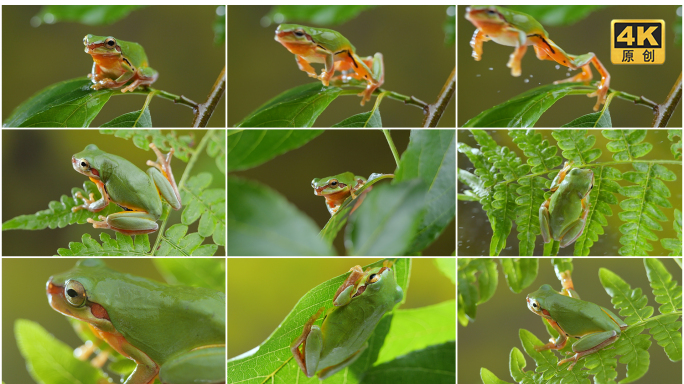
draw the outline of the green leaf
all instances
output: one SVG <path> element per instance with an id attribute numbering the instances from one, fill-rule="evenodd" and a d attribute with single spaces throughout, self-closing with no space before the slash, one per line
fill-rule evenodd
<path id="1" fill-rule="evenodd" d="M 490 371 L 485 368 L 481 368 L 480 373 L 483 384 L 509 384 L 509 383 L 501 380 L 497 377 Z"/>
<path id="2" fill-rule="evenodd" d="M 14 332 L 19 349 L 27 363 L 27 369 L 36 382 L 54 384 L 89 384 L 101 382 L 107 382 L 107 377 L 99 370 L 86 361 L 82 361 L 74 357 L 72 348 L 56 339 L 37 323 L 28 320 L 20 319 L 15 322 Z"/>
<path id="3" fill-rule="evenodd" d="M 682 159 L 682 131 L 679 129 L 672 129 L 668 131 L 668 139 L 673 142 L 670 148 L 674 158 L 677 159 Z M 679 141 L 675 141 L 675 138 L 679 138 Z M 681 20 L 681 16 L 679 19 Z"/>
<path id="4" fill-rule="evenodd" d="M 141 127 L 145 128 L 153 126 L 150 113 L 147 107 L 143 110 L 140 110 L 127 113 L 117 117 L 102 125 L 101 127 L 114 128 L 126 128 Z"/>
<path id="5" fill-rule="evenodd" d="M 476 309 L 477 305 L 483 304 L 493 296 L 498 284 L 498 274 L 495 262 L 491 259 L 470 259 L 462 258 L 458 260 L 458 284 L 459 314 L 462 314 L 472 321 L 474 321 L 476 316 Z M 467 326 L 467 319 L 462 325 Z"/>
<path id="6" fill-rule="evenodd" d="M 95 91 L 90 88 L 91 82 L 88 78 L 78 78 L 54 84 L 40 91 L 17 107 L 5 122 L 3 127 L 88 127 L 114 92 L 113 90 L 103 90 Z"/>
<path id="7" fill-rule="evenodd" d="M 422 181 L 415 180 L 390 186 L 386 185 L 376 186 L 372 193 L 367 194 L 365 200 L 351 217 L 346 230 L 345 243 L 349 255 L 365 256 L 378 255 L 405 255 L 409 252 L 409 248 L 416 236 L 419 225 L 423 218 L 427 188 Z"/>
<path id="8" fill-rule="evenodd" d="M 438 304 L 412 309 L 398 310 L 394 312 L 389 333 L 385 337 L 383 346 L 375 364 L 385 363 L 416 350 L 420 350 L 429 346 L 455 340 L 456 316 L 456 304 L 454 300 L 449 300 Z"/>
<path id="9" fill-rule="evenodd" d="M 511 9 L 526 13 L 532 16 L 542 24 L 546 26 L 557 26 L 573 24 L 587 17 L 590 13 L 601 9 L 607 7 L 607 5 L 563 5 L 556 4 L 552 5 L 526 5 L 510 6 Z"/>
<path id="10" fill-rule="evenodd" d="M 455 218 L 455 207 L 455 130 L 412 130 L 408 147 L 401 157 L 399 165 L 395 173 L 395 183 L 418 178 L 422 180 L 429 186 L 426 198 L 427 202 L 425 215 L 418 229 L 418 233 L 408 253 L 420 252 L 439 237 L 449 223 Z"/>
<path id="11" fill-rule="evenodd" d="M 675 220 L 673 222 L 673 227 L 677 234 L 677 239 L 669 238 L 662 239 L 660 240 L 663 247 L 671 251 L 667 256 L 682 256 L 682 212 L 676 208 L 674 211 Z"/>
<path id="12" fill-rule="evenodd" d="M 277 18 L 279 23 L 286 23 L 299 22 L 307 24 L 309 23 L 324 26 L 338 25 L 354 18 L 360 13 L 365 10 L 375 7 L 375 5 L 279 5 L 272 8 L 269 13 L 268 17 L 272 19 Z"/>
<path id="13" fill-rule="evenodd" d="M 594 383 L 616 384 L 614 379 L 617 377 L 616 365 L 617 367 L 617 360 L 615 357 L 615 351 L 612 347 L 607 349 L 603 349 L 595 353 L 590 354 L 585 357 L 585 367 L 589 368 L 589 374 L 594 375 Z"/>
<path id="14" fill-rule="evenodd" d="M 585 165 L 590 163 L 599 158 L 602 153 L 600 149 L 592 149 L 596 141 L 596 137 L 593 135 L 587 135 L 587 130 L 579 129 L 575 129 L 571 130 L 554 130 L 551 135 L 557 140 L 557 144 L 563 151 L 563 157 L 580 165 Z"/>
<path id="15" fill-rule="evenodd" d="M 546 110 L 550 108 L 556 101 L 571 93 L 577 93 L 576 90 L 587 90 L 589 87 L 576 83 L 563 83 L 555 85 L 547 85 L 535 88 L 525 92 L 503 103 L 482 112 L 477 116 L 471 119 L 465 123 L 464 127 L 532 127 Z"/>
<path id="16" fill-rule="evenodd" d="M 644 263 L 649 281 L 655 297 L 655 301 L 662 304 L 658 309 L 660 313 L 665 314 L 670 313 L 682 308 L 682 290 L 677 281 L 672 279 L 672 276 L 665 267 L 660 260 L 652 258 L 644 258 Z"/>
<path id="17" fill-rule="evenodd" d="M 216 160 L 216 164 L 218 168 L 221 172 L 225 174 L 226 170 L 226 134 L 220 134 L 222 132 L 218 131 L 219 134 L 213 134 L 215 131 L 207 131 L 207 134 L 212 134 L 207 144 L 206 151 L 208 155 Z"/>
<path id="18" fill-rule="evenodd" d="M 178 136 L 176 132 L 172 130 L 168 133 L 162 133 L 162 131 L 157 129 L 150 129 L 146 130 L 138 129 L 101 129 L 100 133 L 132 141 L 135 146 L 146 151 L 150 151 L 149 144 L 154 143 L 158 148 L 164 152 L 168 152 L 170 148 L 174 148 L 174 157 L 185 162 L 188 162 L 190 155 L 195 153 L 192 148 L 194 145 L 194 134 Z M 216 131 L 209 130 L 205 135 L 217 135 Z"/>
<path id="19" fill-rule="evenodd" d="M 101 198 L 98 188 L 92 181 L 85 181 L 83 185 L 83 189 L 76 188 L 72 188 L 72 197 L 62 195 L 59 202 L 53 200 L 48 204 L 49 208 L 31 215 L 22 215 L 11 219 L 3 223 L 2 230 L 21 229 L 33 230 L 42 229 L 48 227 L 52 229 L 57 227 L 62 228 L 71 224 L 86 224 L 89 217 L 97 220 L 99 215 L 107 216 L 113 213 L 123 210 L 115 204 L 109 204 L 105 209 L 98 212 L 91 212 L 85 209 L 79 209 L 73 213 L 72 208 L 83 204 L 82 200 L 75 196 L 79 192 L 84 196 L 88 196 L 92 193 L 96 200 Z"/>
<path id="20" fill-rule="evenodd" d="M 433 259 L 436 266 L 439 270 L 455 284 L 456 282 L 456 267 L 454 258 L 436 258 Z"/>
<path id="21" fill-rule="evenodd" d="M 91 26 L 111 24 L 126 17 L 129 13 L 137 9 L 145 7 L 145 5 L 49 5 L 43 7 L 39 13 L 34 17 L 44 19 L 46 24 L 53 24 L 57 22 L 75 22 Z"/>
<path id="22" fill-rule="evenodd" d="M 406 355 L 389 362 L 372 367 L 365 372 L 360 382 L 362 384 L 410 384 L 417 383 L 452 384 L 456 381 L 455 366 L 455 342 L 448 342 L 443 344 L 431 346 L 421 350 L 414 351 Z"/>
<path id="23" fill-rule="evenodd" d="M 516 217 L 516 228 L 518 232 L 517 236 L 520 241 L 519 246 L 519 256 L 532 256 L 534 253 L 536 238 L 541 232 L 538 212 L 541 205 L 545 201 L 543 190 L 548 179 L 541 177 L 532 177 L 519 180 L 519 185 L 515 192 L 519 195 L 515 201 L 517 208 L 515 209 Z"/>
<path id="24" fill-rule="evenodd" d="M 225 5 L 217 6 L 217 14 L 212 25 L 212 29 L 214 33 L 214 44 L 217 45 L 224 44 L 225 40 L 226 18 L 226 14 L 227 8 Z M 223 10 L 219 13 L 219 8 Z"/>
<path id="25" fill-rule="evenodd" d="M 306 321 L 322 307 L 328 309 L 333 307 L 332 298 L 338 288 L 350 273 L 345 273 L 315 287 L 303 295 L 292 310 L 268 338 L 255 350 L 229 360 L 227 365 L 228 383 L 254 384 L 263 382 L 264 378 L 269 377 L 276 382 L 287 383 L 312 384 L 321 382 L 317 377 L 307 378 L 302 373 L 293 358 L 290 348 L 290 343 L 302 333 L 302 328 Z M 369 347 L 355 363 L 327 379 L 325 383 L 359 383 L 359 378 L 373 362 L 366 359 L 377 349 Z M 411 258 L 399 258 L 394 265 L 398 285 L 407 293 L 411 264 Z M 371 338 L 382 336 L 390 328 L 379 325 Z M 383 261 L 379 261 L 362 268 L 382 266 Z M 321 325 L 323 315 L 314 323 Z M 373 345 L 374 339 L 368 342 Z M 361 367 L 360 372 L 356 367 Z M 390 315 L 385 317 L 391 319 Z"/>
<path id="26" fill-rule="evenodd" d="M 635 381 L 642 377 L 648 370 L 650 363 L 650 357 L 648 349 L 652 343 L 649 336 L 641 333 L 645 328 L 642 326 L 632 326 L 622 332 L 620 338 L 615 344 L 615 349 L 613 353 L 616 355 L 622 355 L 618 362 L 623 364 L 627 364 L 627 369 L 626 378 L 618 383 L 623 384 Z"/>
<path id="27" fill-rule="evenodd" d="M 379 109 L 374 109 L 370 111 L 365 112 L 351 116 L 336 124 L 331 127 L 333 128 L 377 128 L 382 127 L 382 122 Z"/>
<path id="28" fill-rule="evenodd" d="M 631 160 L 644 156 L 652 150 L 653 146 L 651 143 L 640 143 L 646 138 L 647 130 L 602 130 L 603 136 L 612 141 L 606 146 L 609 151 L 614 152 L 613 157 L 614 161 L 624 161 Z"/>
<path id="29" fill-rule="evenodd" d="M 538 271 L 538 259 L 526 258 L 517 259 L 505 258 L 499 259 L 507 282 L 511 290 L 516 293 L 520 293 L 524 289 L 530 285 L 536 278 Z"/>
<path id="30" fill-rule="evenodd" d="M 587 371 L 581 369 L 584 365 L 585 359 L 579 360 L 572 370 L 568 371 L 566 365 L 557 366 L 558 359 L 551 350 L 546 350 L 539 352 L 535 350 L 534 346 L 540 346 L 545 345 L 535 335 L 524 329 L 520 329 L 519 336 L 525 351 L 529 356 L 533 358 L 537 366 L 535 371 L 541 374 L 545 382 L 559 382 L 566 383 L 589 384 L 588 375 Z"/>
<path id="31" fill-rule="evenodd" d="M 218 291 L 225 292 L 225 275 L 226 269 L 225 260 L 209 258 L 197 258 L 193 259 L 183 258 L 154 258 L 153 262 L 167 283 L 174 285 L 183 285 L 208 288 Z"/>
<path id="32" fill-rule="evenodd" d="M 184 207 L 182 215 L 181 222 L 186 225 L 190 225 L 199 219 L 198 234 L 205 238 L 213 235 L 213 242 L 222 246 L 226 246 L 225 231 L 226 226 L 225 211 L 225 201 L 226 191 L 222 188 L 207 188 L 212 182 L 212 174 L 204 172 L 197 175 L 190 177 L 186 183 L 181 187 L 181 200 Z"/>
<path id="33" fill-rule="evenodd" d="M 228 135 L 228 171 L 235 171 L 244 170 L 258 166 L 275 157 L 302 146 L 323 133 L 323 130 L 229 130 Z"/>
<path id="34" fill-rule="evenodd" d="M 573 128 L 608 128 L 612 127 L 612 123 L 609 111 L 607 108 L 600 111 L 584 115 L 562 126 L 562 127 Z"/>
<path id="35" fill-rule="evenodd" d="M 334 250 L 318 236 L 318 229 L 315 223 L 279 194 L 271 189 L 258 183 L 228 176 L 228 254 L 232 256 L 273 255 L 288 256 L 334 255 Z"/>
<path id="36" fill-rule="evenodd" d="M 282 93 L 264 104 L 237 125 L 239 127 L 272 127 L 291 128 L 311 127 L 319 116 L 327 107 L 341 93 L 342 89 L 337 87 L 323 87 L 319 81 L 302 85 L 291 89 Z"/>
<path id="37" fill-rule="evenodd" d="M 69 249 L 59 248 L 57 253 L 61 256 L 149 256 L 150 246 L 148 235 L 135 235 L 135 241 L 132 236 L 126 235 L 116 232 L 116 239 L 112 239 L 110 235 L 106 232 L 101 232 L 99 237 L 103 244 L 101 245 L 87 233 L 82 235 L 82 243 L 74 242 L 69 242 Z"/>
<path id="38" fill-rule="evenodd" d="M 161 238 L 161 242 L 155 254 L 158 256 L 213 256 L 218 247 L 216 244 L 202 244 L 205 238 L 198 233 L 191 233 L 186 235 L 188 227 L 182 224 L 175 224 L 167 229 L 165 233 Z"/>

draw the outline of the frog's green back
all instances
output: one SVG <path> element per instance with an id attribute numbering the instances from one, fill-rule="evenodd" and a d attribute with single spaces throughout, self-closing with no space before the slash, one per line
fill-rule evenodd
<path id="1" fill-rule="evenodd" d="M 134 66 L 148 67 L 149 65 L 147 57 L 144 50 L 141 45 L 133 42 L 122 41 L 117 39 L 117 43 L 121 46 L 124 57 L 125 56 L 131 61 Z"/>

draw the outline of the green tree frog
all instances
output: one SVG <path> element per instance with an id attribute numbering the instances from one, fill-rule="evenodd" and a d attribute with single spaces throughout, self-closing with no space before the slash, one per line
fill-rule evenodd
<path id="1" fill-rule="evenodd" d="M 554 192 L 539 208 L 539 218 L 542 236 L 545 243 L 555 240 L 560 242 L 560 247 L 565 247 L 573 243 L 583 232 L 589 210 L 589 194 L 594 184 L 594 176 L 592 170 L 586 169 L 572 168 L 572 162 L 566 162 L 563 168 L 553 180 L 550 190 Z"/>
<path id="2" fill-rule="evenodd" d="M 225 297 L 223 293 L 200 287 L 173 286 L 128 274 L 120 273 L 109 268 L 100 259 L 85 259 L 79 261 L 73 270 L 50 277 L 47 283 L 47 297 L 52 308 L 65 315 L 86 322 L 96 336 L 104 340 L 118 352 L 137 363 L 137 367 L 123 384 L 152 384 L 157 376 L 163 384 L 191 383 L 225 383 Z"/>
<path id="3" fill-rule="evenodd" d="M 572 70 L 581 68 L 583 72 L 570 78 L 553 82 L 557 84 L 567 82 L 583 82 L 588 84 L 592 78 L 590 63 L 594 65 L 601 76 L 601 80 L 595 92 L 588 94 L 589 97 L 598 97 L 593 111 L 598 111 L 601 105 L 605 103 L 610 82 L 610 76 L 607 70 L 592 52 L 581 55 L 572 55 L 565 52 L 552 41 L 540 23 L 527 14 L 497 6 L 471 6 L 466 9 L 466 18 L 477 28 L 470 43 L 473 50 L 472 55 L 476 61 L 480 60 L 483 52 L 482 43 L 492 40 L 499 44 L 515 47 L 515 51 L 511 54 L 507 65 L 511 70 L 511 74 L 516 77 L 521 75 L 521 60 L 527 50 L 527 46 L 533 46 L 538 59 L 543 60 L 551 60 Z"/>
<path id="4" fill-rule="evenodd" d="M 324 86 L 328 86 L 331 81 L 338 81 L 345 83 L 352 79 L 367 82 L 365 90 L 358 95 L 362 97 L 361 105 L 370 100 L 373 92 L 384 83 L 384 68 L 383 57 L 381 53 L 377 53 L 372 57 L 360 58 L 355 52 L 355 47 L 343 36 L 339 32 L 329 29 L 315 28 L 292 24 L 282 24 L 275 30 L 275 39 L 295 55 L 299 69 L 305 72 L 311 77 L 320 80 Z M 319 76 L 309 63 L 323 63 L 325 67 Z M 341 75 L 333 78 L 335 71 L 341 71 Z"/>
<path id="5" fill-rule="evenodd" d="M 342 204 L 350 195 L 354 198 L 356 198 L 355 192 L 366 183 L 366 179 L 360 176 L 356 176 L 350 172 L 346 172 L 334 176 L 322 178 L 314 178 L 311 185 L 314 190 L 314 194 L 318 196 L 324 196 L 326 200 L 326 205 L 332 217 L 337 212 Z"/>
<path id="6" fill-rule="evenodd" d="M 554 290 L 549 284 L 544 284 L 536 291 L 526 297 L 528 309 L 541 317 L 560 334 L 556 340 L 550 339 L 550 342 L 543 346 L 535 346 L 535 350 L 540 351 L 548 349 L 558 350 L 563 349 L 569 337 L 579 340 L 571 346 L 575 355 L 558 362 L 559 366 L 569 361 L 571 362 L 567 370 L 571 370 L 580 358 L 593 353 L 615 342 L 621 336 L 621 331 L 627 328 L 626 324 L 610 310 L 593 303 L 581 300 L 575 291 L 570 279 L 569 285 L 564 281 L 564 287 L 560 294 Z"/>
<path id="7" fill-rule="evenodd" d="M 136 43 L 116 39 L 110 36 L 97 36 L 89 34 L 84 37 L 85 52 L 91 55 L 94 61 L 91 73 L 87 75 L 93 83 L 92 88 L 96 90 L 107 88 L 118 88 L 133 80 L 131 84 L 121 90 L 121 92 L 133 91 L 139 86 L 144 86 L 154 83 L 158 77 L 158 72 L 149 66 L 147 57 L 142 46 Z"/>
<path id="8" fill-rule="evenodd" d="M 300 336 L 292 342 L 290 346 L 296 362 L 307 377 L 312 377 L 317 372 L 321 381 L 352 364 L 368 346 L 367 341 L 384 314 L 392 310 L 403 298 L 403 291 L 396 281 L 392 263 L 385 261 L 383 267 L 369 268 L 364 272 L 359 265 L 353 267 L 350 274 L 333 296 L 333 307 L 327 314 L 320 327 L 313 324 L 323 312 L 323 307 L 307 321 Z"/>
<path id="9" fill-rule="evenodd" d="M 100 222 L 89 217 L 87 221 L 95 228 L 105 228 L 129 235 L 142 234 L 154 232 L 158 229 L 157 221 L 163 212 L 162 199 L 176 210 L 180 209 L 181 201 L 178 189 L 169 163 L 175 149 L 171 148 L 166 158 L 154 144 L 150 142 L 149 147 L 157 154 L 158 162 L 147 161 L 147 165 L 153 167 L 144 172 L 124 158 L 104 152 L 92 143 L 81 152 L 73 155 L 72 160 L 73 168 L 78 172 L 89 177 L 92 182 L 96 184 L 103 198 L 95 201 L 92 192 L 87 199 L 79 191 L 75 196 L 83 200 L 84 204 L 72 208 L 73 212 L 82 209 L 86 209 L 91 212 L 97 212 L 105 208 L 111 201 L 125 210 L 105 216 L 99 216 Z"/>

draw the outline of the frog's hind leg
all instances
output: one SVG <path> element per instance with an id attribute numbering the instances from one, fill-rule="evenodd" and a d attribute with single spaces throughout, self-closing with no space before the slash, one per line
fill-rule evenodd
<path id="1" fill-rule="evenodd" d="M 511 75 L 518 78 L 521 74 L 521 61 L 527 50 L 527 45 L 522 45 L 518 46 L 510 56 L 510 57 L 506 67 L 511 68 Z"/>
<path id="2" fill-rule="evenodd" d="M 307 343 L 309 343 L 309 349 L 316 348 L 319 346 L 310 344 L 317 344 L 318 340 L 310 339 L 309 338 L 312 332 L 320 334 L 320 328 L 316 326 L 314 329 L 313 323 L 318 319 L 325 309 L 325 307 L 321 307 L 306 323 L 303 328 L 302 334 L 290 344 L 290 348 L 295 360 L 300 368 L 308 377 L 312 377 L 315 373 L 316 367 L 312 367 L 312 362 L 307 362 L 306 355 Z M 302 346 L 302 351 L 298 350 L 300 345 Z M 322 338 L 320 344 L 322 349 Z"/>
<path id="3" fill-rule="evenodd" d="M 559 366 L 567 362 L 572 362 L 568 368 L 568 371 L 572 369 L 578 360 L 584 356 L 594 353 L 607 346 L 615 342 L 619 336 L 615 330 L 609 331 L 599 332 L 584 336 L 579 341 L 574 344 L 572 348 L 575 353 L 573 356 L 559 361 L 557 365 Z"/>
<path id="4" fill-rule="evenodd" d="M 170 164 L 171 158 L 175 150 L 171 147 L 165 158 L 164 156 L 154 143 L 150 143 L 149 147 L 154 151 L 157 156 L 157 162 L 155 162 L 148 160 L 146 164 L 154 167 L 147 172 L 153 179 L 162 196 L 175 211 L 181 208 L 181 200 L 177 186 Z M 157 170 L 161 172 L 150 172 Z"/>
<path id="5" fill-rule="evenodd" d="M 362 347 L 348 358 L 339 364 L 334 366 L 332 366 L 322 370 L 319 374 L 319 379 L 322 380 L 327 378 L 341 370 L 351 365 L 360 357 L 364 350 L 368 347 L 368 343 L 366 342 L 363 347 Z"/>

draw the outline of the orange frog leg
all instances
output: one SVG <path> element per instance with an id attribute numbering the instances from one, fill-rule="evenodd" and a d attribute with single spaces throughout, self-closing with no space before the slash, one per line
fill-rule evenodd
<path id="1" fill-rule="evenodd" d="M 534 46 L 537 57 L 541 60 L 552 60 L 573 70 L 581 68 L 583 72 L 572 77 L 554 82 L 556 84 L 567 82 L 582 82 L 588 85 L 593 76 L 589 64 L 593 64 L 601 76 L 601 80 L 596 91 L 586 95 L 589 97 L 597 97 L 597 101 L 593 111 L 598 111 L 601 105 L 605 103 L 610 83 L 610 75 L 604 66 L 592 52 L 582 55 L 572 55 L 566 53 L 551 40 L 538 35 L 528 36 L 528 40 L 534 42 Z"/>

